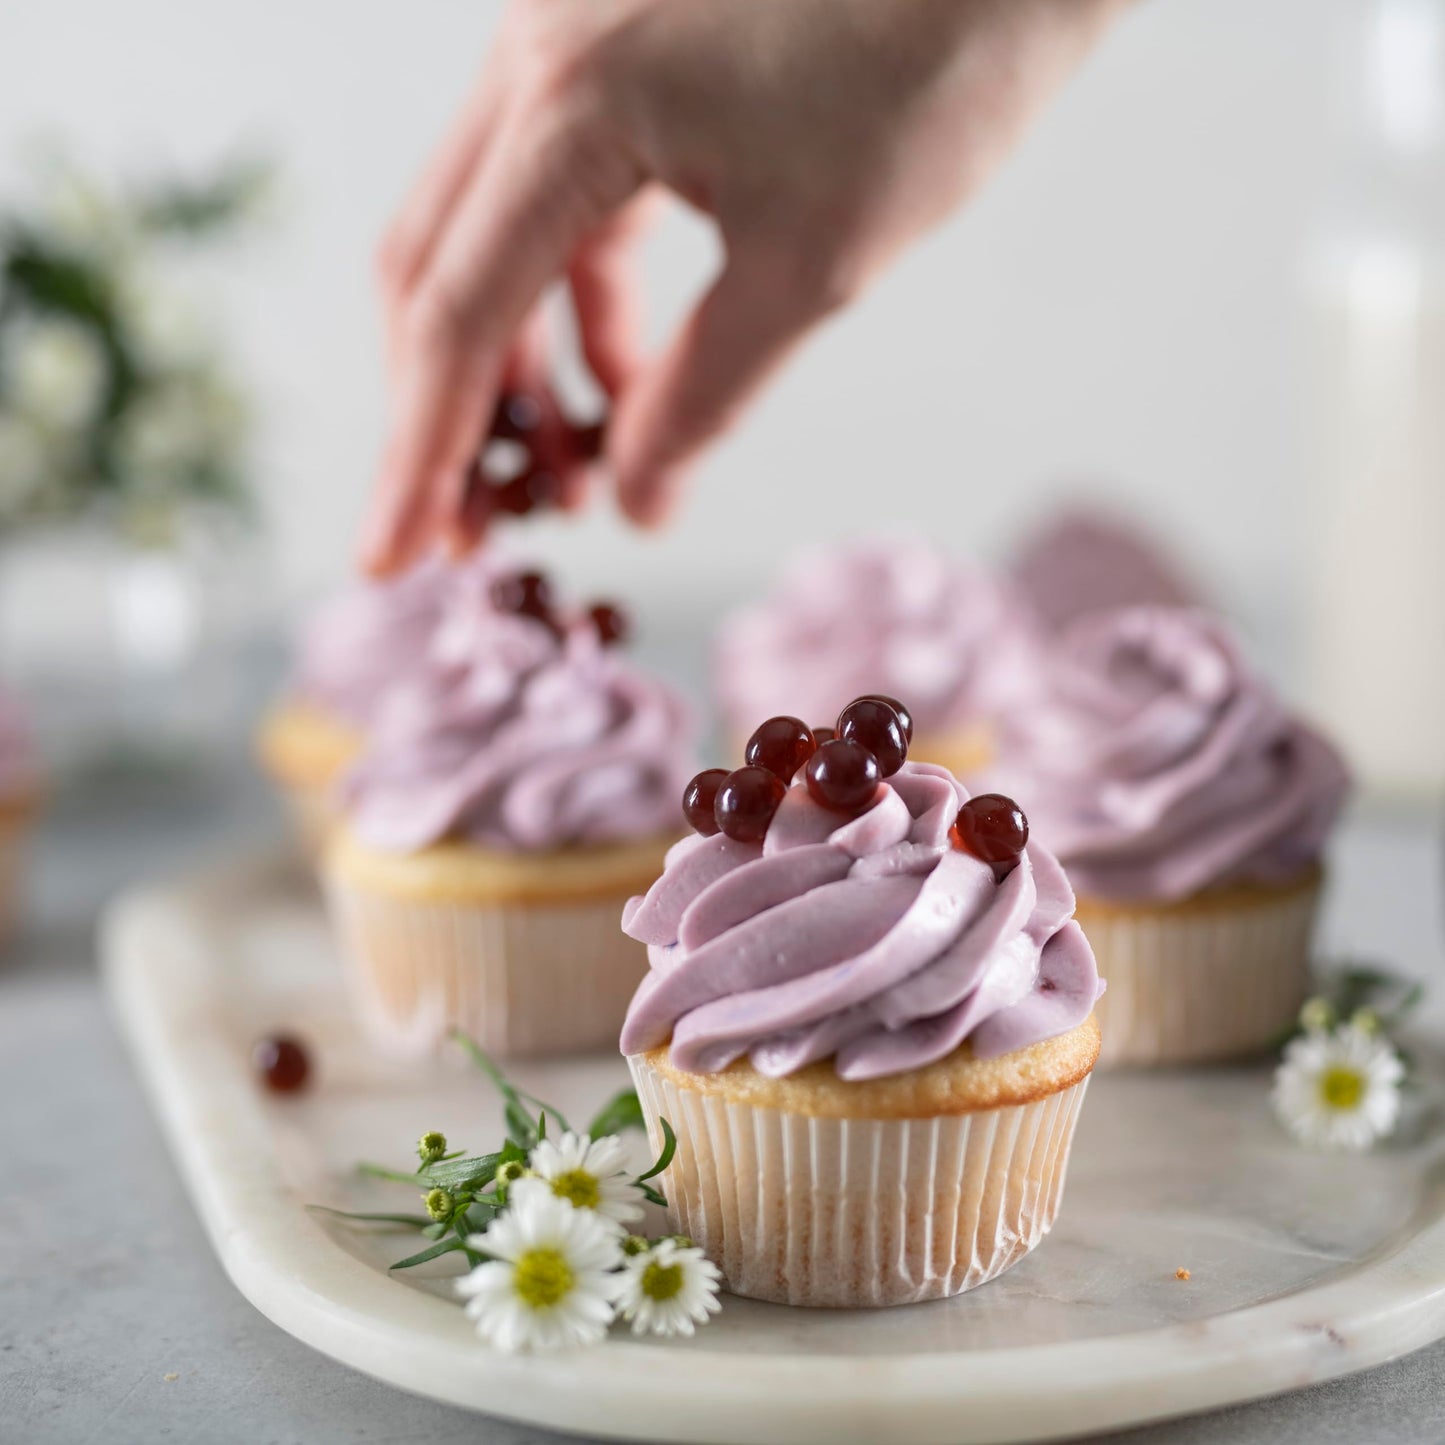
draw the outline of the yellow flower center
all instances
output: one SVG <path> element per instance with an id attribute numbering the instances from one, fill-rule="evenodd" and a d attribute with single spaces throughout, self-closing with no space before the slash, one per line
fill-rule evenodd
<path id="1" fill-rule="evenodd" d="M 1340 1111 L 1349 1111 L 1358 1108 L 1365 1091 L 1365 1080 L 1357 1070 L 1349 1067 L 1337 1065 L 1328 1069 L 1320 1078 L 1319 1089 L 1321 1099 L 1328 1108 Z"/>
<path id="2" fill-rule="evenodd" d="M 597 1209 L 601 1199 L 599 1182 L 595 1176 L 584 1170 L 577 1169 L 559 1174 L 550 1181 L 553 1193 L 571 1203 L 574 1207 L 586 1209 Z"/>
<path id="3" fill-rule="evenodd" d="M 532 1309 L 540 1310 L 556 1307 L 572 1290 L 575 1281 L 573 1272 L 563 1254 L 557 1249 L 543 1247 L 524 1252 L 516 1262 L 514 1277 L 514 1289 L 517 1296 Z"/>
<path id="4" fill-rule="evenodd" d="M 643 1294 L 654 1301 L 666 1301 L 675 1298 L 683 1288 L 684 1278 L 683 1267 L 677 1263 L 664 1265 L 653 1262 L 649 1264 L 643 1272 L 640 1285 Z"/>

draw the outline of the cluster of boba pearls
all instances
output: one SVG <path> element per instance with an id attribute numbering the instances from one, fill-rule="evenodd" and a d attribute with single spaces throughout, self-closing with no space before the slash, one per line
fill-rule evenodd
<path id="1" fill-rule="evenodd" d="M 707 837 L 720 833 L 740 843 L 761 842 L 788 788 L 801 768 L 809 795 L 825 809 L 854 817 L 873 805 L 881 781 L 897 772 L 907 760 L 914 727 L 909 709 L 892 697 L 877 694 L 857 698 L 843 709 L 832 727 L 810 727 L 792 715 L 769 718 L 753 733 L 745 748 L 745 766 L 732 770 L 712 768 L 695 775 L 683 793 L 683 813 L 694 830 Z M 1015 867 L 1029 839 L 1028 820 L 1015 802 L 1004 795 L 989 793 L 970 798 L 960 807 L 949 834 L 951 845 L 989 864 L 1000 879 Z"/>
<path id="2" fill-rule="evenodd" d="M 541 429 L 542 407 L 536 398 L 521 392 L 503 393 L 495 410 L 485 443 L 473 465 L 468 490 L 487 489 L 492 504 L 490 510 L 518 517 L 555 507 L 560 501 L 563 487 L 557 471 L 558 457 L 545 454 Z M 605 429 L 602 423 L 567 426 L 565 442 L 573 458 L 582 461 L 595 460 L 601 452 Z M 493 442 L 504 442 L 521 449 L 524 459 L 521 468 L 505 479 L 496 474 Z"/>
<path id="3" fill-rule="evenodd" d="M 745 766 L 734 770 L 710 769 L 698 774 L 688 785 L 683 795 L 683 811 L 692 828 L 704 835 L 722 833 L 738 842 L 758 842 L 764 837 L 787 788 L 801 768 L 810 795 L 826 809 L 853 816 L 872 806 L 880 781 L 898 771 L 906 760 L 913 729 L 911 714 L 901 702 L 880 694 L 857 698 L 843 709 L 833 726 L 812 728 L 794 716 L 768 718 L 752 735 L 745 748 Z"/>
<path id="4" fill-rule="evenodd" d="M 496 579 L 491 585 L 491 601 L 498 611 L 540 621 L 559 637 L 565 632 L 567 619 L 555 602 L 551 586 L 545 574 L 534 571 L 507 574 Z M 630 634 L 630 622 L 625 612 L 612 603 L 597 601 L 586 608 L 586 615 L 602 644 L 608 646 L 625 642 Z"/>

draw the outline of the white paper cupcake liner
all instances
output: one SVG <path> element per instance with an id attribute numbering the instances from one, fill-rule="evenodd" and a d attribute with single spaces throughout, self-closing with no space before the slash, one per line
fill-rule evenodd
<path id="1" fill-rule="evenodd" d="M 397 1056 L 416 1057 L 438 1052 L 455 1029 L 467 1031 L 487 1052 L 509 1057 L 615 1049 L 628 1002 L 647 969 L 646 949 L 620 931 L 623 896 L 553 904 L 469 904 L 395 898 L 362 888 L 329 874 L 325 880 L 327 898 L 340 939 L 350 991 L 364 1028 L 377 1047 Z"/>
<path id="2" fill-rule="evenodd" d="M 1262 1052 L 1294 1023 L 1310 988 L 1311 941 L 1320 888 L 1319 883 L 1205 907 L 1176 909 L 1096 909 L 1080 899 L 1077 917 L 1093 948 L 1107 990 L 1096 1006 L 1103 1040 L 1099 1066 L 1140 1066 L 1214 1062 Z"/>
<path id="3" fill-rule="evenodd" d="M 811 1117 L 743 1103 L 682 1086 L 637 1055 L 628 1059 L 654 1147 L 661 1146 L 660 1118 L 666 1117 L 678 1135 L 677 1155 L 661 1179 L 671 1218 L 719 1267 L 730 1290 L 742 1296 L 799 1306 L 852 1308 L 890 1306 L 956 1295 L 992 1279 L 1034 1249 L 1053 1224 L 1061 1197 L 1072 1136 L 1088 1079 L 1026 1105 L 925 1119 L 850 1119 Z"/>

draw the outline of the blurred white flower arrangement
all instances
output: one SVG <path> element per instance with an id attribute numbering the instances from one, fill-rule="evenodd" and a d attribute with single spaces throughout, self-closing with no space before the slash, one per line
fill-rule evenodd
<path id="1" fill-rule="evenodd" d="M 203 309 L 184 286 L 184 264 L 202 245 L 213 246 L 253 217 L 267 189 L 268 168 L 252 162 L 228 164 L 200 182 L 167 181 L 127 189 L 103 187 L 61 158 L 47 157 L 42 193 L 26 205 L 0 210 L 0 539 L 38 524 L 84 520 L 144 547 L 171 546 L 184 523 L 245 517 L 251 504 L 246 481 L 247 408 L 243 392 Z"/>

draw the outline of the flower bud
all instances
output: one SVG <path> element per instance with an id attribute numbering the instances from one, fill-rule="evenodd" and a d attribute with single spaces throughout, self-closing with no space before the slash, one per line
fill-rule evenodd
<path id="1" fill-rule="evenodd" d="M 525 1160 L 508 1160 L 498 1166 L 495 1176 L 496 1183 L 500 1187 L 504 1187 L 529 1173 Z"/>
<path id="2" fill-rule="evenodd" d="M 437 1187 L 424 1196 L 424 1205 L 429 1216 L 435 1221 L 442 1221 L 450 1218 L 455 1202 L 451 1194 L 447 1190 Z"/>
<path id="3" fill-rule="evenodd" d="M 629 1234 L 624 1237 L 620 1243 L 623 1254 L 630 1257 L 640 1255 L 650 1251 L 653 1242 L 644 1236 Z"/>
<path id="4" fill-rule="evenodd" d="M 1298 1019 L 1300 1027 L 1309 1032 L 1323 1032 L 1335 1027 L 1336 1013 L 1334 1008 L 1326 998 L 1316 996 L 1308 999 L 1301 1008 Z"/>
<path id="5" fill-rule="evenodd" d="M 1360 1007 L 1353 1012 L 1349 1020 L 1350 1025 L 1361 1032 L 1373 1036 L 1380 1034 L 1382 1030 L 1382 1026 L 1380 1018 L 1376 1011 L 1368 1007 Z"/>
<path id="6" fill-rule="evenodd" d="M 441 1158 L 447 1151 L 447 1140 L 445 1135 L 438 1131 L 430 1131 L 420 1136 L 417 1145 L 417 1154 L 424 1164 L 429 1164 Z"/>

